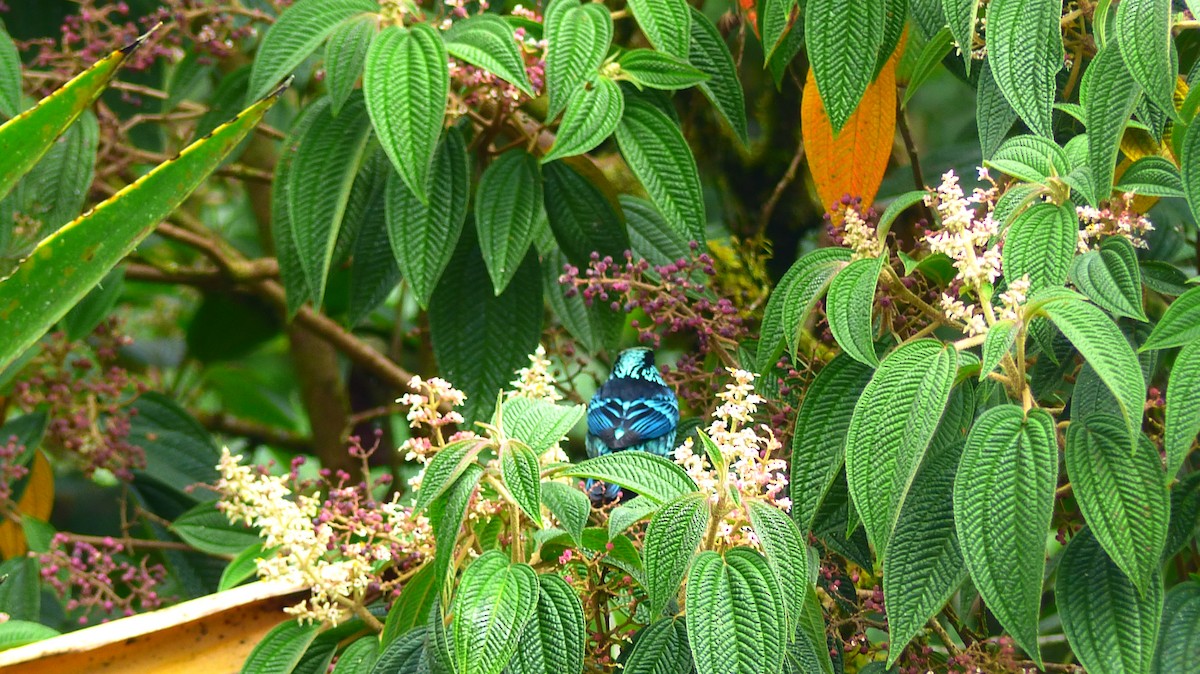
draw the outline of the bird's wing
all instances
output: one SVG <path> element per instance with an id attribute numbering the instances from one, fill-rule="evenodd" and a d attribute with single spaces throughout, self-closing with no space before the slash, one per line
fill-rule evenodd
<path id="1" fill-rule="evenodd" d="M 660 394 L 653 397 L 631 399 L 604 397 L 598 394 L 590 402 L 588 412 L 588 432 L 600 439 L 610 450 L 620 450 L 636 445 L 646 440 L 661 437 L 675 430 L 679 416 L 677 402 L 673 395 L 664 396 Z"/>

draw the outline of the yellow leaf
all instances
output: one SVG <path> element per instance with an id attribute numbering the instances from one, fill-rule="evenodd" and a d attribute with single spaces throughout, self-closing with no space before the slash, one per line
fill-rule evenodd
<path id="1" fill-rule="evenodd" d="M 26 486 L 17 503 L 17 512 L 44 521 L 48 520 L 51 513 L 54 499 L 53 469 L 42 451 L 37 451 L 33 459 Z M 7 558 L 23 555 L 27 550 L 26 542 L 23 531 L 19 524 L 13 521 L 4 521 L 0 526 L 0 556 Z"/>
<path id="2" fill-rule="evenodd" d="M 864 209 L 872 203 L 879 189 L 891 155 L 896 122 L 896 94 L 895 77 L 898 55 L 903 53 L 903 36 L 896 50 L 866 91 L 859 105 L 835 139 L 810 67 L 803 93 L 801 112 L 801 126 L 807 161 L 822 206 L 827 209 L 845 194 L 861 197 Z"/>

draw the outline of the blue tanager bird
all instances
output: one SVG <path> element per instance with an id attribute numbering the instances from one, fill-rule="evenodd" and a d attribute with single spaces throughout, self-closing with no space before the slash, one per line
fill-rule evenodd
<path id="1" fill-rule="evenodd" d="M 653 350 L 642 346 L 620 351 L 608 380 L 598 389 L 589 403 L 587 411 L 588 431 L 585 447 L 590 458 L 622 451 L 647 451 L 667 458 L 673 453 L 679 416 L 678 400 L 674 392 L 667 386 L 655 364 Z M 589 496 L 596 502 L 610 502 L 615 499 L 620 488 L 614 484 L 605 485 L 602 491 L 595 480 L 589 479 L 586 485 Z"/>

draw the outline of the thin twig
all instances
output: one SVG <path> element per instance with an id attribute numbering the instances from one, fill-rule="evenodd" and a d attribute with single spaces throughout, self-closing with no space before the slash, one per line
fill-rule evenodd
<path id="1" fill-rule="evenodd" d="M 785 173 L 776 184 L 773 191 L 760 212 L 757 235 L 761 238 L 766 230 L 774 211 L 787 187 L 795 180 L 798 169 L 805 155 L 805 145 L 800 141 Z"/>

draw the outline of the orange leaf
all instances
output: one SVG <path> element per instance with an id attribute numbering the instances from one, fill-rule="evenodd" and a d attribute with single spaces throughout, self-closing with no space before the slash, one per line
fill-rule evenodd
<path id="1" fill-rule="evenodd" d="M 17 503 L 17 512 L 39 520 L 48 521 L 52 509 L 54 498 L 53 469 L 42 451 L 37 451 L 33 459 L 28 481 L 22 494 Z M 21 525 L 12 521 L 4 521 L 0 526 L 0 557 L 9 558 L 24 554 L 27 550 L 26 540 Z"/>
<path id="2" fill-rule="evenodd" d="M 864 209 L 872 203 L 878 191 L 891 155 L 896 122 L 896 95 L 895 76 L 898 57 L 903 51 L 903 37 L 895 52 L 866 91 L 859 105 L 835 139 L 810 67 L 803 93 L 801 113 L 801 128 L 809 168 L 823 207 L 827 209 L 845 194 L 861 197 Z"/>

